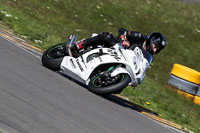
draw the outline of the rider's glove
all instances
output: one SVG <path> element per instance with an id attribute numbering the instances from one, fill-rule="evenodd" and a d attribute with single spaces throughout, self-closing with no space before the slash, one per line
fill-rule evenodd
<path id="1" fill-rule="evenodd" d="M 120 36 L 120 40 L 121 44 L 125 49 L 130 47 L 130 44 L 125 35 L 121 35 L 123 36 Z"/>

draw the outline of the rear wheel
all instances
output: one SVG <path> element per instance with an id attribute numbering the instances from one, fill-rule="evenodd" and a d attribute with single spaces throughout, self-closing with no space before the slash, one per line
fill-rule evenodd
<path id="1" fill-rule="evenodd" d="M 97 74 L 92 77 L 89 83 L 88 88 L 90 91 L 96 94 L 101 95 L 105 95 L 113 93 L 119 93 L 129 84 L 131 80 L 129 75 L 127 74 L 122 74 L 124 73 L 120 74 L 114 77 L 104 76 L 100 75 L 102 74 Z"/>
<path id="2" fill-rule="evenodd" d="M 50 69 L 55 71 L 60 70 L 60 66 L 64 56 L 66 55 L 66 46 L 65 48 L 66 44 L 65 43 L 61 43 L 51 47 L 44 52 L 42 56 L 42 64 L 46 67 Z"/>

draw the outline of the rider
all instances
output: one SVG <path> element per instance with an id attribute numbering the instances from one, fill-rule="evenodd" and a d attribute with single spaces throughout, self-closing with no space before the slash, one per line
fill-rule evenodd
<path id="1" fill-rule="evenodd" d="M 86 47 L 93 45 L 103 45 L 106 47 L 111 47 L 115 44 L 119 42 L 120 42 L 122 46 L 126 49 L 133 49 L 136 47 L 138 47 L 144 50 L 149 52 L 151 55 L 158 54 L 166 45 L 166 38 L 161 33 L 157 32 L 153 32 L 146 36 L 139 32 L 133 31 L 128 30 L 123 28 L 120 28 L 118 31 L 118 37 L 114 37 L 111 33 L 107 32 L 102 32 L 100 33 L 96 36 L 90 38 L 84 39 L 75 43 L 71 48 L 70 46 L 70 50 L 75 51 L 73 50 L 78 51 Z"/>
<path id="2" fill-rule="evenodd" d="M 128 30 L 124 28 L 120 28 L 118 31 L 118 36 L 116 37 L 114 37 L 111 33 L 107 32 L 102 32 L 100 33 L 96 36 L 89 38 L 81 40 L 82 41 L 75 42 L 73 46 L 71 47 L 67 47 L 67 49 L 72 51 L 72 53 L 75 53 L 86 47 L 93 45 L 103 45 L 106 47 L 111 47 L 117 43 L 120 43 L 123 48 L 126 49 L 130 49 L 134 50 L 136 48 L 134 47 L 139 47 L 142 51 L 144 55 L 144 58 L 146 58 L 148 62 L 148 64 L 144 64 L 143 72 L 141 74 L 137 79 L 138 81 L 136 85 L 134 86 L 136 86 L 142 82 L 144 78 L 146 70 L 149 66 L 152 61 L 147 58 L 150 56 L 152 57 L 151 59 L 153 59 L 153 57 L 154 54 L 158 54 L 166 45 L 166 38 L 161 33 L 157 32 L 153 32 L 146 36 L 139 32 L 133 31 Z"/>

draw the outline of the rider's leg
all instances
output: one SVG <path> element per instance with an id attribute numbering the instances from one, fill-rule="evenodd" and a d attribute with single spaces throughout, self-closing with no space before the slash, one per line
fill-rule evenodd
<path id="1" fill-rule="evenodd" d="M 106 47 L 110 47 L 114 45 L 117 41 L 117 39 L 110 33 L 106 32 L 102 32 L 100 33 L 96 36 L 83 40 L 76 42 L 75 41 L 75 45 L 74 45 L 78 51 L 86 47 L 94 45 L 104 45 Z"/>
<path id="2" fill-rule="evenodd" d="M 92 46 L 99 45 L 104 45 L 106 47 L 110 47 L 114 45 L 117 41 L 117 40 L 111 33 L 107 32 L 102 32 L 100 33 L 96 36 L 89 38 L 76 42 L 72 45 L 69 47 L 67 47 L 67 52 L 70 56 L 74 56 L 76 57 L 78 52 L 80 52 L 78 51 L 86 47 L 90 46 L 94 45 Z"/>

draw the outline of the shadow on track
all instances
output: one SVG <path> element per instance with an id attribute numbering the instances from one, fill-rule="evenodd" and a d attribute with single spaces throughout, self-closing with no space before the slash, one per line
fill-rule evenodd
<path id="1" fill-rule="evenodd" d="M 129 108 L 138 112 L 147 112 L 158 116 L 158 114 L 152 111 L 141 106 L 131 102 L 130 101 L 120 97 L 114 94 L 109 94 L 111 95 L 103 95 L 105 96 L 97 95 L 98 96 L 99 96 L 103 98 L 113 102 L 114 103 L 124 107 Z M 87 86 L 86 85 L 81 83 L 75 79 L 72 78 L 61 72 L 57 72 L 60 74 L 70 80 L 74 82 L 87 89 Z"/>
<path id="2" fill-rule="evenodd" d="M 102 97 L 119 105 L 124 107 L 132 109 L 139 112 L 147 112 L 155 115 L 159 115 L 158 114 L 152 111 L 141 106 L 131 102 L 128 100 L 122 98 L 113 94 L 109 95 L 102 96 Z"/>

